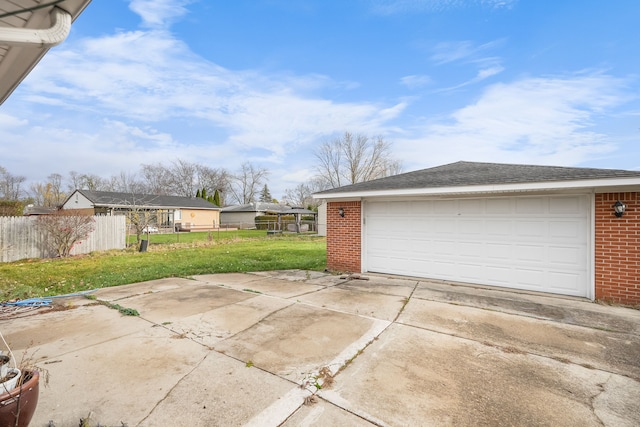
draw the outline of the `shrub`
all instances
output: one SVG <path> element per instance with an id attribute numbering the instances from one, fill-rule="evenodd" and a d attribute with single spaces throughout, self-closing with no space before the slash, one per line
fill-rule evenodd
<path id="1" fill-rule="evenodd" d="M 94 218 L 73 210 L 59 210 L 52 214 L 39 216 L 36 222 L 38 229 L 45 233 L 46 237 L 46 243 L 49 248 L 55 255 L 63 258 L 69 256 L 74 244 L 81 240 L 85 239 L 94 229 Z"/>

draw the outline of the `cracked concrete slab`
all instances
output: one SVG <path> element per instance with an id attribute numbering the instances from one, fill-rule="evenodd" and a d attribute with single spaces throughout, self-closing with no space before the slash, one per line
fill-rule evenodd
<path id="1" fill-rule="evenodd" d="M 41 387 L 40 402 L 31 425 L 77 425 L 79 419 L 90 414 L 93 424 L 150 427 L 165 425 L 197 427 L 240 425 L 254 426 L 403 425 L 528 425 L 639 426 L 640 379 L 638 375 L 640 311 L 606 306 L 575 299 L 389 277 L 372 276 L 368 281 L 345 280 L 326 273 L 294 271 L 196 276 L 191 279 L 171 278 L 96 291 L 97 298 L 141 311 L 139 317 L 127 316 L 89 299 L 68 298 L 61 306 L 72 309 L 0 321 L 0 327 L 17 355 L 27 348 L 36 363 L 51 373 L 51 387 Z M 260 286 L 273 294 L 244 291 Z"/>
<path id="2" fill-rule="evenodd" d="M 412 294 L 417 284 L 415 281 L 396 281 L 395 283 L 387 280 L 372 279 L 374 280 L 351 280 L 338 284 L 336 287 L 341 289 L 383 294 L 408 297 Z"/>
<path id="3" fill-rule="evenodd" d="M 419 299 L 423 299 L 453 304 L 477 307 L 547 320 L 584 326 L 598 329 L 635 334 L 640 336 L 640 311 L 620 307 L 595 304 L 585 299 L 581 298 L 490 288 L 465 284 L 449 284 L 439 281 L 420 281 L 413 297 Z"/>
<path id="4" fill-rule="evenodd" d="M 235 277 L 229 280 L 229 278 L 215 279 L 203 276 L 195 276 L 195 280 L 204 281 L 233 289 L 260 294 L 275 296 L 283 298 L 291 298 L 308 293 L 323 289 L 323 286 L 311 285 L 298 281 L 278 279 L 248 274 L 240 278 Z M 253 280 L 248 280 L 250 276 Z"/>
<path id="5" fill-rule="evenodd" d="M 313 305 L 318 307 L 327 308 L 357 315 L 371 317 L 384 320 L 392 321 L 399 313 L 406 301 L 406 297 L 372 292 L 361 291 L 354 289 L 343 289 L 339 286 L 326 289 L 310 294 L 308 294 L 297 297 L 297 301 Z"/>
<path id="6" fill-rule="evenodd" d="M 142 426 L 182 426 L 186 427 L 209 426 L 243 426 L 279 400 L 285 400 L 292 390 L 299 390 L 298 399 L 292 403 L 296 408 L 302 404 L 305 396 L 310 394 L 290 382 L 255 367 L 250 367 L 239 361 L 211 351 L 205 359 L 180 381 L 140 424 Z"/>
<path id="7" fill-rule="evenodd" d="M 358 416 L 318 398 L 306 405 L 301 406 L 281 427 L 296 427 L 300 426 L 327 427 L 343 426 L 358 427 L 373 427 L 376 425 L 359 417 Z"/>
<path id="8" fill-rule="evenodd" d="M 497 346 L 514 348 L 518 351 L 540 354 L 548 354 L 558 360 L 567 360 L 573 363 L 640 378 L 640 341 L 634 335 L 596 330 L 574 325 L 541 320 L 494 311 L 414 299 L 406 307 L 397 322 L 442 333 L 488 343 Z"/>
<path id="9" fill-rule="evenodd" d="M 275 313 L 248 329 L 226 340 L 214 345 L 214 350 L 245 362 L 250 362 L 256 366 L 299 384 L 310 378 L 325 365 L 335 371 L 349 358 L 356 354 L 359 349 L 353 348 L 351 355 L 344 355 L 344 350 L 351 347 L 353 343 L 367 336 L 366 341 L 373 339 L 388 323 L 334 311 L 322 309 L 301 304 L 295 304 Z M 362 348 L 367 343 L 363 341 Z"/>
<path id="10" fill-rule="evenodd" d="M 271 314 L 295 303 L 294 301 L 259 295 L 231 305 L 227 305 L 171 322 L 165 326 L 178 334 L 182 334 L 204 345 L 211 347 L 216 343 L 249 328 Z"/>
<path id="11" fill-rule="evenodd" d="M 178 278 L 168 278 L 119 286 L 99 289 L 94 292 L 93 295 L 104 301 L 114 302 L 124 298 L 129 298 L 136 295 L 141 295 L 155 293 L 175 289 L 180 289 L 197 283 L 193 280 Z"/>
<path id="12" fill-rule="evenodd" d="M 612 374 L 559 362 L 549 358 L 506 351 L 471 340 L 463 339 L 412 327 L 393 324 L 339 375 L 331 389 L 317 392 L 321 397 L 378 424 L 398 426 L 411 425 L 453 425 L 458 426 L 499 425 L 601 425 L 602 414 L 596 415 L 592 408 L 592 399 L 602 393 L 601 386 Z M 640 396 L 640 383 L 627 378 L 618 377 L 635 397 Z M 612 420 L 618 415 L 616 407 L 599 408 Z"/>
<path id="13" fill-rule="evenodd" d="M 168 330 L 146 323 L 147 327 L 142 330 L 88 346 L 71 348 L 59 353 L 45 345 L 37 347 L 38 351 L 48 355 L 49 359 L 40 361 L 39 365 L 50 371 L 50 383 L 48 387 L 41 386 L 38 406 L 31 426 L 46 426 L 49 420 L 55 420 L 55 426 L 77 426 L 79 418 L 89 416 L 94 423 L 99 422 L 103 425 L 120 425 L 122 421 L 128 425 L 137 425 L 164 396 L 208 353 L 205 347 L 186 339 L 175 339 Z M 126 317 L 111 320 L 116 324 L 121 325 L 139 320 Z M 111 310 L 115 316 L 120 316 L 117 311 Z"/>
<path id="14" fill-rule="evenodd" d="M 137 295 L 125 300 L 120 300 L 120 304 L 127 307 L 136 309 L 143 318 L 157 323 L 174 322 L 183 318 L 247 300 L 255 297 L 255 294 L 220 287 L 197 282 L 187 287 L 166 290 L 160 293 Z M 171 300 L 171 304 L 166 303 Z"/>
<path id="15" fill-rule="evenodd" d="M 39 361 L 53 358 L 72 351 L 111 341 L 120 337 L 136 333 L 149 327 L 149 323 L 139 318 L 124 318 L 118 311 L 93 302 L 94 305 L 87 305 L 63 311 L 52 311 L 39 315 L 33 315 L 25 318 L 11 319 L 0 322 L 0 326 L 5 339 L 18 358 L 19 351 L 27 351 L 27 356 Z"/>

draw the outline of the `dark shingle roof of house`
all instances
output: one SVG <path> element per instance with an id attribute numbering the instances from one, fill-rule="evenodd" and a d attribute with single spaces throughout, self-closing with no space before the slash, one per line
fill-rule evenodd
<path id="1" fill-rule="evenodd" d="M 98 191 L 80 190 L 76 190 L 88 199 L 96 206 L 105 206 L 109 207 L 124 206 L 133 206 L 149 208 L 182 208 L 205 209 L 220 209 L 203 198 L 175 196 L 170 196 L 114 192 Z"/>
<path id="2" fill-rule="evenodd" d="M 640 171 L 568 167 L 525 165 L 470 162 L 459 161 L 455 163 L 434 167 L 341 187 L 316 193 L 317 195 L 328 194 L 392 190 L 471 186 L 478 185 L 492 185 L 581 180 L 590 180 L 620 178 L 640 177 Z"/>

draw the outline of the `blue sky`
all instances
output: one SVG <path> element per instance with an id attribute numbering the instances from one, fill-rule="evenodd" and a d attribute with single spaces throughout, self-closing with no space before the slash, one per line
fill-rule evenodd
<path id="1" fill-rule="evenodd" d="M 93 173 L 106 178 L 124 172 L 137 172 L 141 163 L 167 163 L 177 158 L 235 171 L 245 160 L 270 170 L 268 185 L 274 198 L 314 175 L 314 148 L 321 142 L 348 131 L 386 138 L 406 172 L 461 160 L 630 169 L 640 170 L 640 37 L 638 27 L 640 2 L 632 0 L 322 0 L 94 0 L 74 24 L 68 40 L 51 50 L 0 109 L 0 164 L 14 174 L 26 176 L 30 181 L 43 181 L 49 173 Z"/>

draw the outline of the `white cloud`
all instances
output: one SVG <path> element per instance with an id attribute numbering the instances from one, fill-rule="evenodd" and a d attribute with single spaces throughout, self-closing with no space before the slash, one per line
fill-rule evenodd
<path id="1" fill-rule="evenodd" d="M 501 9 L 513 7 L 519 0 L 371 0 L 371 7 L 373 12 L 378 14 L 385 15 L 420 12 L 427 13 L 434 13 L 454 9 L 458 9 L 476 6 L 492 9 Z"/>
<path id="2" fill-rule="evenodd" d="M 595 155 L 615 149 L 608 136 L 589 130 L 599 115 L 623 102 L 620 90 L 624 82 L 606 75 L 593 74 L 568 77 L 523 79 L 509 84 L 496 84 L 487 88 L 478 101 L 456 111 L 442 120 L 416 130 L 417 136 L 412 139 L 397 140 L 400 156 L 407 159 L 421 158 L 415 154 L 422 152 L 428 164 L 440 164 L 459 160 L 482 161 L 495 161 L 538 164 L 577 165 Z M 425 167 L 413 160 L 414 168 Z"/>
<path id="3" fill-rule="evenodd" d="M 447 64 L 453 62 L 473 62 L 483 64 L 499 62 L 498 58 L 486 56 L 487 52 L 503 46 L 506 41 L 505 39 L 498 39 L 493 41 L 481 44 L 477 44 L 471 41 L 456 41 L 440 42 L 434 46 L 431 58 L 437 65 Z"/>
<path id="4" fill-rule="evenodd" d="M 0 129 L 16 128 L 28 125 L 28 120 L 19 118 L 11 115 L 0 113 Z"/>
<path id="5" fill-rule="evenodd" d="M 438 92 L 441 92 L 454 90 L 470 85 L 478 83 L 486 79 L 501 73 L 505 69 L 501 66 L 494 66 L 492 67 L 478 70 L 477 75 L 473 78 L 469 80 L 455 86 L 438 90 Z"/>
<path id="6" fill-rule="evenodd" d="M 409 75 L 401 78 L 399 82 L 410 89 L 417 89 L 428 85 L 432 83 L 432 79 L 428 76 L 424 75 Z"/>
<path id="7" fill-rule="evenodd" d="M 129 8 L 141 17 L 145 27 L 156 28 L 166 28 L 189 12 L 185 7 L 193 1 L 187 0 L 131 0 Z"/>

